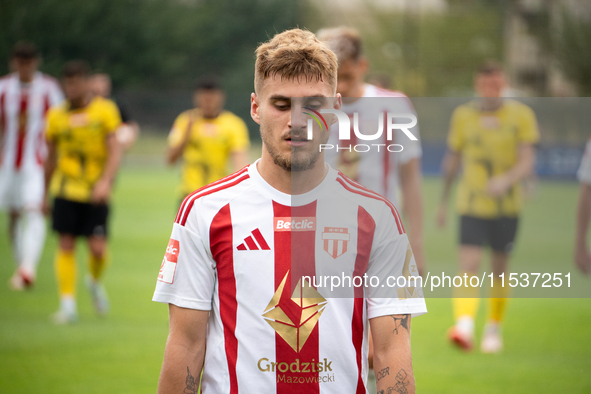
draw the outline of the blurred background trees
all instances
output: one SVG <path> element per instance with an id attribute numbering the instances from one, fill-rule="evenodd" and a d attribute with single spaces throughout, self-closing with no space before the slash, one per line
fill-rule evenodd
<path id="1" fill-rule="evenodd" d="M 43 55 L 42 70 L 58 77 L 64 61 L 75 58 L 87 59 L 96 70 L 109 73 L 113 79 L 117 96 L 127 102 L 141 125 L 160 130 L 169 128 L 176 114 L 191 106 L 192 82 L 200 75 L 213 72 L 220 75 L 228 92 L 228 108 L 246 119 L 254 137 L 258 132 L 249 115 L 249 94 L 253 91 L 254 51 L 257 45 L 278 31 L 297 26 L 315 31 L 326 26 L 350 25 L 358 28 L 364 36 L 365 52 L 371 62 L 370 78 L 392 89 L 402 90 L 410 96 L 444 97 L 455 96 L 472 97 L 472 80 L 475 68 L 485 59 L 499 59 L 505 64 L 514 96 L 575 96 L 591 94 L 591 2 L 587 0 L 326 0 L 313 2 L 308 0 L 0 0 L 0 73 L 8 73 L 8 58 L 11 47 L 18 39 L 30 39 L 38 45 Z"/>

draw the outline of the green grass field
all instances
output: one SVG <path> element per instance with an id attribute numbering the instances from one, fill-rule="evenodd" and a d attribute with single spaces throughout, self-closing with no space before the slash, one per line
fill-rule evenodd
<path id="1" fill-rule="evenodd" d="M 167 307 L 150 301 L 156 278 L 168 240 L 178 201 L 175 192 L 177 173 L 142 155 L 129 158 L 118 179 L 111 226 L 111 247 L 112 263 L 106 275 L 105 284 L 111 297 L 112 313 L 103 320 L 94 315 L 84 283 L 86 252 L 83 244 L 79 243 L 79 323 L 71 326 L 53 326 L 47 318 L 58 306 L 52 263 L 56 246 L 55 235 L 49 235 L 40 267 L 38 282 L 33 292 L 11 293 L 6 284 L 14 269 L 8 241 L 6 214 L 0 217 L 0 393 L 155 393 L 167 332 Z M 501 355 L 464 354 L 450 347 L 445 339 L 446 330 L 452 323 L 450 300 L 446 299 L 428 299 L 429 314 L 413 320 L 413 359 L 419 393 L 591 393 L 591 299 L 515 299 L 510 302 L 504 329 L 506 350 Z M 575 204 L 577 187 L 576 183 L 542 182 L 538 197 L 528 204 L 520 231 L 518 247 L 514 256 L 514 264 L 526 263 L 557 267 L 562 273 L 571 270 Z M 433 221 L 439 179 L 425 179 L 426 217 L 425 241 L 428 260 L 434 266 L 455 260 L 455 235 L 453 228 L 445 232 L 436 231 Z M 482 307 L 478 322 L 478 335 L 485 319 Z"/>

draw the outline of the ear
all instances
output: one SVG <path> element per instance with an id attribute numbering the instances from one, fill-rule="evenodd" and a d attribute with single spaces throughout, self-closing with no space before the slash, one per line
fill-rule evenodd
<path id="1" fill-rule="evenodd" d="M 342 106 L 342 97 L 340 93 L 337 93 L 335 96 L 333 103 L 333 108 L 337 110 L 340 110 Z M 337 116 L 333 115 L 331 115 L 330 125 L 331 124 L 332 125 L 338 122 L 338 120 Z"/>
<path id="2" fill-rule="evenodd" d="M 258 124 L 260 124 L 260 117 L 259 113 L 260 105 L 259 107 L 258 97 L 255 93 L 251 93 L 251 116 L 254 121 Z"/>

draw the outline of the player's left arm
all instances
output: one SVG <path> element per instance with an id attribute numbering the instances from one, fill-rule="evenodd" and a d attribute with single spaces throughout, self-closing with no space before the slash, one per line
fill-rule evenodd
<path id="1" fill-rule="evenodd" d="M 494 197 L 499 197 L 507 193 L 513 185 L 521 181 L 533 173 L 535 162 L 536 152 L 535 147 L 540 137 L 536 117 L 534 111 L 525 105 L 518 108 L 516 128 L 517 126 L 517 160 L 513 167 L 504 173 L 493 177 L 488 181 L 487 190 L 490 195 Z"/>
<path id="2" fill-rule="evenodd" d="M 412 364 L 410 336 L 411 320 L 410 314 L 399 314 L 376 317 L 370 320 L 370 327 L 373 340 L 374 355 L 373 362 L 374 372 L 376 377 L 377 389 L 378 394 L 390 393 L 411 394 L 415 393 L 415 382 Z"/>
<path id="3" fill-rule="evenodd" d="M 122 148 L 118 140 L 116 131 L 121 122 L 119 111 L 113 102 L 109 111 L 106 115 L 106 122 L 105 126 L 108 131 L 105 137 L 105 141 L 107 153 L 107 157 L 101 178 L 95 184 L 92 193 L 91 200 L 95 203 L 105 203 L 109 200 L 112 188 L 121 160 L 123 152 Z"/>
<path id="4" fill-rule="evenodd" d="M 406 222 L 409 229 L 409 239 L 412 247 L 419 272 L 422 276 L 425 268 L 425 260 L 423 246 L 423 236 L 422 232 L 423 222 L 422 176 L 421 171 L 421 163 L 420 158 L 416 157 L 405 163 L 400 166 L 400 174 L 402 193 L 402 199 L 403 209 L 406 215 Z"/>
<path id="5" fill-rule="evenodd" d="M 491 178 L 487 186 L 487 190 L 489 194 L 495 197 L 499 197 L 507 193 L 510 188 L 515 184 L 530 175 L 533 171 L 535 164 L 535 160 L 536 154 L 534 144 L 520 144 L 518 148 L 518 158 L 516 164 L 506 172 Z"/>
<path id="6" fill-rule="evenodd" d="M 92 200 L 95 203 L 105 203 L 109 200 L 112 188 L 122 155 L 122 150 L 115 133 L 111 133 L 106 136 L 107 158 L 102 176 L 96 183 L 93 189 Z"/>

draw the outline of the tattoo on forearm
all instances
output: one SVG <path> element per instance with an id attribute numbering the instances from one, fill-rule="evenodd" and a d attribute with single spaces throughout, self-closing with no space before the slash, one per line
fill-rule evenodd
<path id="1" fill-rule="evenodd" d="M 400 394 L 408 394 L 407 386 L 410 385 L 410 381 L 407 379 L 408 375 L 404 369 L 401 369 L 397 374 L 395 378 L 397 382 L 394 386 L 388 387 L 387 394 L 399 393 Z M 380 393 L 384 393 L 383 389 Z"/>
<path id="2" fill-rule="evenodd" d="M 383 369 L 375 374 L 376 376 L 376 382 L 389 375 L 389 367 L 387 367 Z"/>
<path id="3" fill-rule="evenodd" d="M 183 394 L 197 394 L 199 389 L 199 381 L 194 378 L 191 374 L 188 365 L 187 367 L 187 371 L 186 386 L 184 390 L 183 389 Z"/>
<path id="4" fill-rule="evenodd" d="M 395 327 L 393 331 L 394 333 L 395 331 L 397 335 L 398 333 L 398 328 L 400 327 L 404 327 L 408 332 L 409 330 L 409 316 L 410 315 L 406 314 L 402 316 L 404 317 L 399 318 L 392 315 L 393 320 L 394 318 Z"/>

